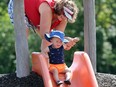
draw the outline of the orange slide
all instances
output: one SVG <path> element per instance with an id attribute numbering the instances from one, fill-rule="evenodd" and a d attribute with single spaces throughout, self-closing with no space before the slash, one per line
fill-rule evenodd
<path id="1" fill-rule="evenodd" d="M 70 66 L 71 72 L 71 85 L 66 85 L 65 83 L 59 86 L 56 85 L 54 80 L 52 76 L 49 72 L 47 65 L 46 60 L 41 53 L 37 52 L 33 52 L 32 55 L 32 70 L 42 76 L 44 82 L 44 86 L 47 87 L 98 87 L 98 84 L 95 76 L 92 67 L 89 57 L 87 54 L 88 53 L 82 52 L 76 52 L 74 53 L 74 57 L 72 65 Z M 60 74 L 59 76 L 61 80 L 64 80 L 65 78 L 63 74 Z"/>

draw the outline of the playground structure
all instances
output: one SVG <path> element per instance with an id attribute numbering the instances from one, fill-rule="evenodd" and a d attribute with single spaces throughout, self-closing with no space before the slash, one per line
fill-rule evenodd
<path id="1" fill-rule="evenodd" d="M 16 46 L 15 44 L 16 57 L 17 65 L 16 64 L 17 77 L 21 78 L 22 77 L 28 76 L 30 71 L 29 60 L 29 52 L 27 40 L 26 35 L 26 30 L 25 32 L 26 26 L 24 22 L 25 17 L 24 16 L 24 1 L 22 0 L 14 0 L 14 5 L 13 9 L 14 15 L 14 23 L 15 37 Z M 89 56 L 91 60 L 94 71 L 96 72 L 96 37 L 95 20 L 95 0 L 83 0 L 84 10 L 84 50 Z"/>
<path id="2" fill-rule="evenodd" d="M 58 87 L 98 87 L 98 84 L 95 76 L 94 71 L 92 67 L 92 65 L 90 61 L 90 59 L 87 53 L 83 52 L 75 52 L 74 55 L 73 62 L 71 66 L 69 67 L 71 70 L 71 85 L 69 85 L 63 84 Z M 47 87 L 57 87 L 57 86 L 52 76 L 49 72 L 47 65 L 46 60 L 41 53 L 37 52 L 33 52 L 32 55 L 32 71 L 33 71 L 40 75 L 41 76 L 42 76 L 44 82 L 44 86 Z M 59 74 L 60 79 L 62 80 L 66 79 L 65 78 L 63 74 Z"/>

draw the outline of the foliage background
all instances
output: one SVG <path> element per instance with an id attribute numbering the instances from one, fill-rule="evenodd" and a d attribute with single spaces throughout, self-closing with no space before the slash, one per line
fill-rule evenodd
<path id="1" fill-rule="evenodd" d="M 116 5 L 115 0 L 95 0 L 96 19 L 96 29 L 97 53 L 97 72 L 101 72 L 108 73 L 116 74 L 116 68 L 115 70 L 116 64 L 116 25 Z M 9 16 L 7 10 L 8 0 L 1 0 L 0 3 L 0 73 L 8 73 L 15 72 L 16 59 L 15 52 L 15 40 L 14 28 L 12 24 L 10 22 Z M 83 7 L 83 3 L 82 0 L 76 0 L 76 2 L 80 10 L 78 16 L 76 23 L 72 24 L 68 24 L 65 34 L 68 36 L 74 37 L 76 36 L 80 38 L 80 40 L 75 47 L 74 47 L 69 51 L 65 51 L 66 61 L 67 65 L 70 66 L 72 62 L 73 54 L 76 51 L 84 51 L 84 34 L 83 30 L 84 26 L 83 11 L 84 11 Z M 41 40 L 38 35 L 33 32 L 33 30 L 30 30 L 30 34 L 28 40 L 30 55 L 30 66 L 31 64 L 31 53 L 34 51 L 40 51 L 40 46 Z"/>

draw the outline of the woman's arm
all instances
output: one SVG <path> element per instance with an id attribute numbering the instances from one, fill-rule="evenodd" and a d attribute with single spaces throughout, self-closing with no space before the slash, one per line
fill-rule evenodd
<path id="1" fill-rule="evenodd" d="M 64 32 L 65 29 L 67 24 L 67 18 L 63 15 L 61 15 L 57 18 L 62 21 L 60 23 L 55 29 L 58 30 Z"/>
<path id="2" fill-rule="evenodd" d="M 41 52 L 45 58 L 50 58 L 48 56 L 49 48 L 47 46 L 46 48 L 41 51 Z"/>
<path id="3" fill-rule="evenodd" d="M 48 57 L 49 48 L 48 47 L 46 48 L 44 50 L 43 49 L 41 53 L 42 53 L 45 58 L 48 68 L 49 66 L 49 55 Z"/>
<path id="4" fill-rule="evenodd" d="M 38 10 L 40 14 L 40 34 L 41 38 L 44 38 L 44 34 L 47 33 L 49 33 L 52 21 L 52 10 L 49 5 L 45 2 L 43 3 L 42 3 L 38 9 Z"/>
<path id="5" fill-rule="evenodd" d="M 49 45 L 51 44 L 47 41 L 46 40 L 44 37 L 45 33 L 49 33 L 50 31 L 51 24 L 52 20 L 52 11 L 48 4 L 45 2 L 43 3 L 42 3 L 38 9 L 38 10 L 40 14 L 40 35 L 42 39 L 41 47 L 41 51 L 47 47 Z"/>

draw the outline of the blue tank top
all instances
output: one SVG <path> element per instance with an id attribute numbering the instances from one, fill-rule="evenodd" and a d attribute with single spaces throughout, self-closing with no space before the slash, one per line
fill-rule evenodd
<path id="1" fill-rule="evenodd" d="M 50 65 L 51 64 L 63 64 L 64 62 L 64 49 L 62 45 L 59 49 L 58 47 L 57 49 L 52 47 L 52 45 L 51 45 L 49 46 L 48 47 L 50 52 L 48 52 L 49 58 Z"/>

